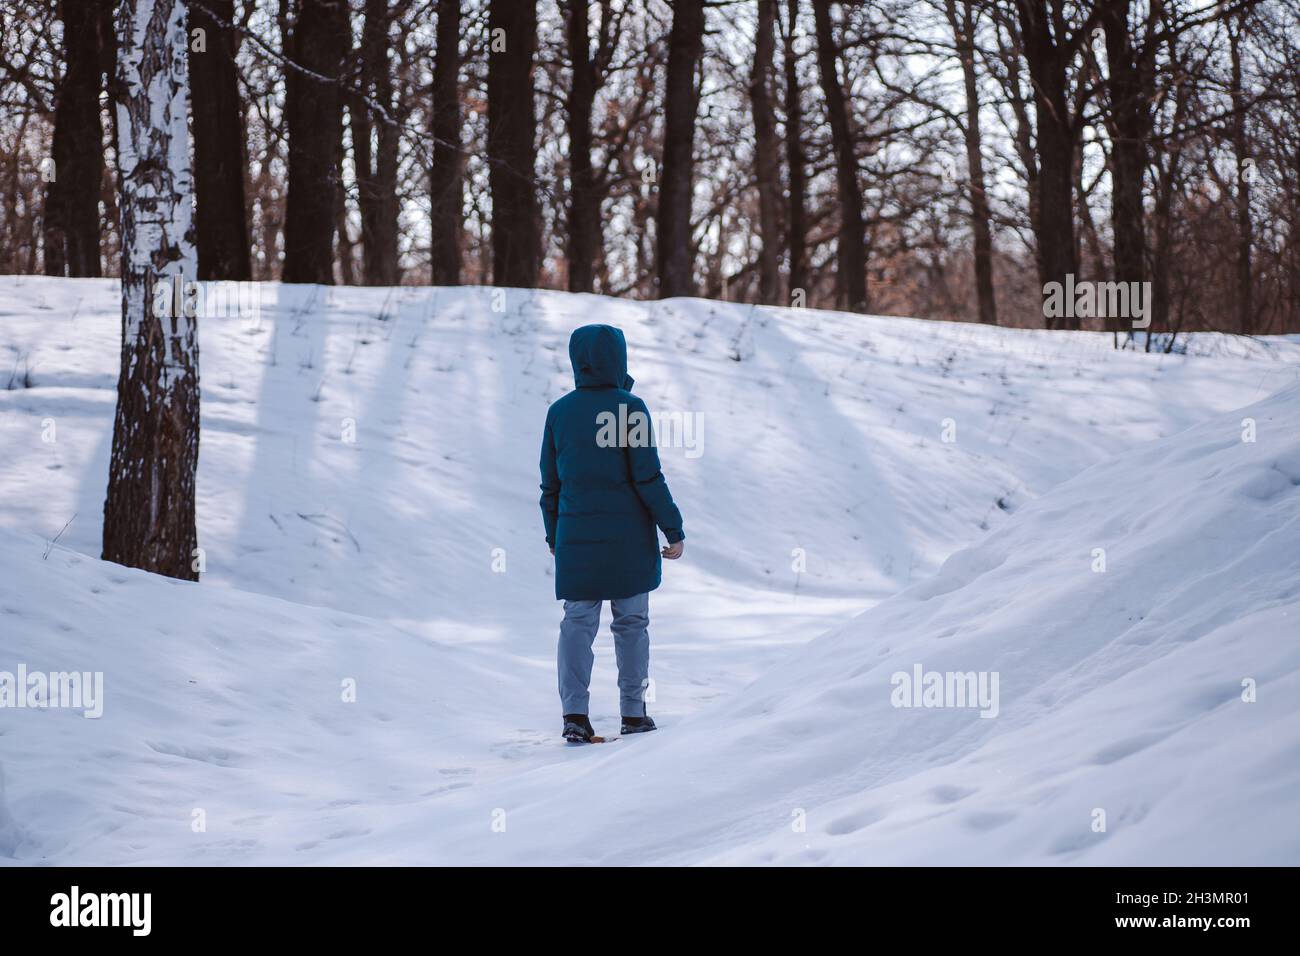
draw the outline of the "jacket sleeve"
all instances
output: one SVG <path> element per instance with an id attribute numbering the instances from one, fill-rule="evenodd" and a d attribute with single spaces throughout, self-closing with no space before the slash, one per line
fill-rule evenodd
<path id="1" fill-rule="evenodd" d="M 652 442 L 645 446 L 627 448 L 630 472 L 634 489 L 669 542 L 675 543 L 684 539 L 683 520 L 680 511 L 674 502 L 662 472 L 656 445 Z M 641 411 L 649 421 L 649 413 L 644 403 L 636 398 L 633 410 Z"/>
<path id="2" fill-rule="evenodd" d="M 545 538 L 549 547 L 554 550 L 558 517 L 558 504 L 561 485 L 556 464 L 556 454 L 550 416 L 548 415 L 543 438 L 540 457 L 541 489 L 540 505 L 545 529 Z"/>

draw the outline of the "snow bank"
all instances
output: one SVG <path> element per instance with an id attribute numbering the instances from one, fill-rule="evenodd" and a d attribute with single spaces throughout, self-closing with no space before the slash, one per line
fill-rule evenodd
<path id="1" fill-rule="evenodd" d="M 532 806 L 517 788 L 496 795 L 501 806 L 521 805 L 519 831 L 507 846 L 466 834 L 463 845 L 494 849 L 493 859 L 629 862 L 972 864 L 1290 864 L 1300 862 L 1300 835 L 1293 826 L 1300 800 L 1300 427 L 1300 388 L 1293 387 L 1267 400 L 1090 469 L 1026 507 L 982 543 L 947 560 L 940 572 L 811 643 L 724 705 L 603 761 Z M 996 673 L 1000 692 L 996 717 L 984 718 L 977 707 L 898 707 L 896 689 L 918 664 L 927 672 Z M 579 847 L 561 824 L 575 813 L 583 820 Z"/>
<path id="2" fill-rule="evenodd" d="M 0 862 L 219 863 L 865 861 L 1296 862 L 1277 815 L 1294 811 L 1295 725 L 1287 617 L 1294 570 L 1294 392 L 1228 415 L 1295 380 L 1300 345 L 1286 338 L 1248 346 L 1226 337 L 1196 337 L 1183 355 L 1114 354 L 1106 335 L 1044 333 L 679 300 L 651 304 L 517 290 L 256 288 L 257 314 L 202 318 L 203 415 L 198 514 L 207 567 L 202 585 L 177 584 L 97 561 L 121 327 L 111 281 L 0 277 L 0 413 L 0 668 L 103 673 L 104 716 L 89 720 L 73 709 L 0 710 Z M 558 617 L 537 508 L 536 450 L 547 403 L 571 386 L 565 346 L 571 328 L 596 320 L 625 328 L 638 389 L 655 412 L 701 415 L 704 449 L 662 448 L 666 474 L 687 521 L 688 546 L 650 605 L 658 734 L 575 751 L 559 745 L 552 656 Z M 998 675 L 998 712 L 891 707 L 892 675 L 922 669 Z M 602 634 L 593 686 L 593 723 L 607 733 L 617 722 L 612 650 Z M 1240 420 L 1256 416 L 1258 441 L 1242 443 Z M 1245 678 L 1256 680 L 1258 702 L 1238 703 Z M 1106 548 L 1106 572 L 1093 572 L 1094 548 Z"/>
<path id="3" fill-rule="evenodd" d="M 4 639 L 0 670 L 103 675 L 102 717 L 88 716 L 85 706 L 31 706 L 0 709 L 0 751 L 9 774 L 8 821 L 0 798 L 0 854 L 25 862 L 217 861 L 256 851 L 286 861 L 324 841 L 361 838 L 370 828 L 333 817 L 359 805 L 423 801 L 467 783 L 442 761 L 458 752 L 492 749 L 496 727 L 470 719 L 483 694 L 508 695 L 516 680 L 471 653 L 453 651 L 382 622 L 229 589 L 177 582 L 85 557 L 32 536 L 0 531 L 0 622 Z"/>

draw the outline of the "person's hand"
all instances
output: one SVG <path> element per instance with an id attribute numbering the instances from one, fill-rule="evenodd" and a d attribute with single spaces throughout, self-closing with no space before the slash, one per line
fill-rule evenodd
<path id="1" fill-rule="evenodd" d="M 684 539 L 683 539 L 665 546 L 661 552 L 662 557 L 667 559 L 674 560 L 680 558 L 684 552 Z"/>

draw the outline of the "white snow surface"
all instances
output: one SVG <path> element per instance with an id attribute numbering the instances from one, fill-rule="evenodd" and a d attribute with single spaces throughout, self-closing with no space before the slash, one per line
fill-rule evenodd
<path id="1" fill-rule="evenodd" d="M 88 720 L 78 709 L 0 708 L 0 864 L 1109 864 L 1300 863 L 1300 386 L 1300 340 L 1193 336 L 1186 355 L 1112 351 L 1110 338 L 682 300 L 649 303 L 521 290 L 261 286 L 258 317 L 201 317 L 202 427 L 197 516 L 206 569 L 201 584 L 179 583 L 98 560 L 121 331 L 114 281 L 0 277 L 0 666 L 0 670 L 103 672 L 104 716 Z M 661 447 L 666 477 L 685 518 L 686 550 L 650 601 L 655 733 L 577 748 L 560 741 L 553 654 L 560 611 L 537 505 L 537 454 L 546 405 L 572 387 L 567 334 L 592 321 L 624 328 L 637 390 L 654 412 L 701 415 L 703 453 Z M 966 707 L 895 707 L 894 674 L 923 671 L 997 675 L 997 717 Z M 617 695 L 606 613 L 593 681 L 592 722 L 617 735 Z"/>

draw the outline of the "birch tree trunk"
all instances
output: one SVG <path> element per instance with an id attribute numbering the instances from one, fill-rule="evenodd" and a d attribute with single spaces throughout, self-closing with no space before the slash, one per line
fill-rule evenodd
<path id="1" fill-rule="evenodd" d="M 103 559 L 173 577 L 196 580 L 195 478 L 199 440 L 199 364 L 194 305 L 176 291 L 195 278 L 197 267 L 192 220 L 192 184 L 187 135 L 187 38 L 184 0 L 122 0 L 119 8 L 116 112 L 122 246 L 122 332 L 121 365 L 103 529 Z"/>

